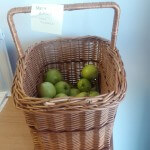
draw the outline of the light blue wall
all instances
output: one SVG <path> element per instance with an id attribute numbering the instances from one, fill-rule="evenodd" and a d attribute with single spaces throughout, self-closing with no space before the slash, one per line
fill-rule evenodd
<path id="1" fill-rule="evenodd" d="M 119 107 L 115 123 L 114 130 L 114 150 L 150 150 L 150 94 L 149 96 L 150 90 L 150 72 L 149 65 L 150 63 L 148 59 L 150 58 L 150 12 L 149 13 L 150 1 L 148 0 L 115 0 L 120 6 L 122 10 L 117 45 L 120 51 L 123 60 L 125 65 L 126 73 L 127 71 L 128 89 L 127 94 L 124 100 Z M 85 10 L 87 11 L 65 12 L 63 28 L 63 36 L 82 35 L 96 35 L 105 37 L 110 38 L 111 27 L 112 23 L 113 10 Z M 25 1 L 15 0 L 11 1 L 7 0 L 1 0 L 0 11 L 0 25 L 3 31 L 6 36 L 6 41 L 13 69 L 15 68 L 16 56 L 15 48 L 9 31 L 6 18 L 6 14 L 9 9 L 13 7 L 20 6 L 30 5 L 33 3 L 43 3 L 54 2 L 54 1 L 50 0 L 23 0 Z M 33 32 L 30 29 L 30 20 L 29 15 L 21 15 L 18 17 L 16 17 L 17 26 L 19 33 L 24 49 L 26 49 L 29 45 L 35 41 L 43 40 L 56 37 L 54 35 L 44 34 Z M 59 3 L 90 2 L 94 2 L 91 0 L 60 0 L 55 1 L 55 2 Z"/>

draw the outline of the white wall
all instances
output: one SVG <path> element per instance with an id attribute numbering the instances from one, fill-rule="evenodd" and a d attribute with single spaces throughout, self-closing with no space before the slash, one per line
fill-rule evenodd
<path id="1" fill-rule="evenodd" d="M 118 111 L 115 123 L 114 132 L 114 144 L 115 150 L 150 150 L 150 116 L 149 118 L 150 99 L 149 95 L 150 89 L 149 90 L 150 82 L 149 62 L 150 52 L 150 29 L 149 31 L 150 23 L 150 17 L 149 8 L 150 4 L 149 0 L 132 0 L 128 1 L 122 0 L 115 0 L 120 6 L 122 10 L 120 22 L 119 32 L 117 45 L 120 51 L 123 60 L 125 65 L 126 73 L 127 71 L 128 89 L 127 94 L 124 100 L 121 104 Z M 87 11 L 65 12 L 63 30 L 63 36 L 78 35 L 94 35 L 103 36 L 107 38 L 110 38 L 111 27 L 112 23 L 112 17 L 113 15 L 111 10 L 93 10 L 95 11 L 85 10 Z M 9 53 L 11 57 L 11 62 L 14 70 L 15 69 L 16 57 L 16 53 L 14 45 L 8 27 L 6 19 L 6 14 L 9 9 L 13 7 L 20 6 L 30 5 L 33 3 L 49 3 L 55 1 L 49 0 L 23 0 L 25 1 L 15 0 L 11 1 L 7 0 L 3 1 L 1 0 L 0 11 L 0 25 L 6 36 L 6 40 Z M 51 38 L 54 38 L 54 35 L 37 33 L 38 32 L 31 32 L 30 27 L 30 19 L 29 15 L 21 15 L 16 18 L 17 26 L 19 33 L 24 49 L 26 49 L 29 45 L 35 41 L 43 40 Z M 60 3 L 87 2 L 92 2 L 92 0 L 64 0 L 60 1 L 58 0 L 54 2 Z"/>

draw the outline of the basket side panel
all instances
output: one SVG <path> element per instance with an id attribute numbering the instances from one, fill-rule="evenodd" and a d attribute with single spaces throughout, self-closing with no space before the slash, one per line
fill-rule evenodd
<path id="1" fill-rule="evenodd" d="M 30 129 L 33 139 L 36 148 L 40 150 L 42 149 L 45 150 L 86 150 L 101 150 L 105 148 L 109 148 L 110 146 L 110 141 L 112 134 L 112 130 L 113 124 L 109 124 L 99 129 L 94 129 L 86 131 L 65 132 L 60 132 L 54 133 L 56 132 L 42 131 L 43 132 L 30 128 Z"/>
<path id="2" fill-rule="evenodd" d="M 101 92 L 102 94 L 107 93 L 109 93 L 113 91 L 117 91 L 118 85 L 118 75 L 119 77 L 118 67 L 115 61 L 116 57 L 115 55 L 110 55 L 112 50 L 110 49 L 110 45 L 109 45 L 106 43 L 101 43 L 101 47 L 102 59 L 102 63 L 100 64 L 101 76 Z"/>
<path id="3" fill-rule="evenodd" d="M 66 131 L 85 130 L 89 130 L 93 128 L 99 128 L 109 123 L 114 122 L 115 117 L 117 108 L 117 106 L 115 107 L 109 108 L 101 110 L 93 111 L 82 112 L 61 114 L 62 113 L 54 114 L 49 114 L 47 115 L 28 112 L 25 112 L 25 115 L 26 121 L 29 127 L 33 127 L 38 130 L 42 131 L 46 130 L 58 132 L 62 131 Z"/>

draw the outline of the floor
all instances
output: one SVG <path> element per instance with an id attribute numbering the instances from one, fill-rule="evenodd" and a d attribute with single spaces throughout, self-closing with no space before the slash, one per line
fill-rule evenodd
<path id="1" fill-rule="evenodd" d="M 9 98 L 6 105 L 0 113 L 0 150 L 32 150 L 34 149 L 32 141 L 29 130 L 25 122 L 24 116 L 22 112 L 22 111 L 16 109 L 13 103 L 12 99 Z"/>

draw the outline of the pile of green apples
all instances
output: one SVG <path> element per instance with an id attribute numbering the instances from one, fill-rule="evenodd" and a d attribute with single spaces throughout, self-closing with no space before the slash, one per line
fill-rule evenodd
<path id="1" fill-rule="evenodd" d="M 40 84 L 37 86 L 38 94 L 39 97 L 50 98 L 61 98 L 70 96 L 77 97 L 88 97 L 98 96 L 100 92 L 96 91 L 96 86 L 92 87 L 92 82 L 94 79 L 95 81 L 98 76 L 98 71 L 97 67 L 92 64 L 88 64 L 90 65 L 86 65 L 81 71 L 81 79 L 79 79 L 77 83 L 77 87 L 75 87 L 71 86 L 71 84 L 64 81 L 61 72 L 56 69 L 49 69 L 44 75 L 44 82 Z"/>

